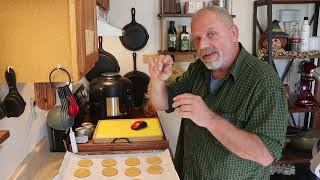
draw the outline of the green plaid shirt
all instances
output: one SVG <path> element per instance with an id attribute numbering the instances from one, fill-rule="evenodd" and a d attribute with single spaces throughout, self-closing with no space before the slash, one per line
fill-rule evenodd
<path id="1" fill-rule="evenodd" d="M 241 51 L 235 64 L 231 67 L 229 72 L 223 80 L 222 85 L 212 94 L 209 93 L 211 71 L 207 69 L 200 59 L 191 64 L 186 72 L 174 81 L 168 84 L 169 98 L 169 110 L 166 112 L 173 112 L 172 100 L 176 95 L 184 93 L 191 93 L 195 95 L 201 96 L 208 107 L 217 113 L 226 118 L 237 127 L 253 133 L 257 134 L 276 160 L 280 158 L 287 125 L 288 113 L 287 102 L 282 84 L 277 75 L 271 66 L 249 54 L 241 45 Z M 243 159 L 228 150 L 205 128 L 198 126 L 189 119 L 183 119 L 181 123 L 175 158 L 174 162 L 181 179 L 188 180 L 264 180 L 270 178 L 269 167 L 264 167 L 252 161 Z"/>

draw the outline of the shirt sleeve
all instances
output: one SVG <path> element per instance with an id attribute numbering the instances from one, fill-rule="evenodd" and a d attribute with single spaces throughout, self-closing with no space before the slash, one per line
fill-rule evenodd
<path id="1" fill-rule="evenodd" d="M 257 91 L 252 99 L 249 114 L 248 113 L 249 119 L 248 123 L 246 126 L 247 130 L 257 134 L 268 150 L 272 154 L 276 160 L 280 159 L 285 138 L 286 130 L 288 122 L 288 108 L 287 101 L 282 84 L 277 79 L 273 79 L 269 77 L 259 83 L 260 87 L 256 89 Z"/>

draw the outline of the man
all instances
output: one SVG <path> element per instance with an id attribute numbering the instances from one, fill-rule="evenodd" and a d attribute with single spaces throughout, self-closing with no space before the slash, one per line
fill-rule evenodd
<path id="1" fill-rule="evenodd" d="M 238 41 L 238 29 L 228 12 L 222 8 L 216 7 L 209 7 L 200 10 L 193 16 L 191 26 L 192 35 L 199 59 L 190 65 L 187 71 L 173 82 L 166 85 L 165 81 L 172 73 L 172 60 L 170 56 L 161 56 L 150 61 L 149 68 L 151 78 L 149 88 L 149 94 L 152 104 L 159 110 L 166 110 L 171 113 L 176 107 L 182 119 L 174 164 L 181 179 L 203 180 L 208 179 L 221 180 L 254 179 L 258 180 L 269 179 L 269 165 L 280 157 L 287 124 L 287 103 L 282 85 L 277 75 L 271 66 L 250 55 Z"/>

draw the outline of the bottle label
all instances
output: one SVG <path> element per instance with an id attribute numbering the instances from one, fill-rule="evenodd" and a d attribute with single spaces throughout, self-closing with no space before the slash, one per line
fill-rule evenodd
<path id="1" fill-rule="evenodd" d="M 175 48 L 176 46 L 176 35 L 174 34 L 168 34 L 168 47 L 172 47 Z"/>
<path id="2" fill-rule="evenodd" d="M 181 48 L 180 46 L 181 51 L 188 51 L 190 48 L 190 42 L 189 35 L 187 34 L 182 34 L 181 37 Z"/>
<path id="3" fill-rule="evenodd" d="M 292 44 L 296 44 L 300 43 L 300 38 L 298 37 L 292 37 L 291 42 Z"/>

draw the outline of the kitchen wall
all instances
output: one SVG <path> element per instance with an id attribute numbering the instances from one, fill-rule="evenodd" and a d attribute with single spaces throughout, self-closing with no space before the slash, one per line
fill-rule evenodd
<path id="1" fill-rule="evenodd" d="M 46 135 L 46 112 L 35 108 L 36 113 L 36 117 L 33 117 L 33 107 L 30 103 L 30 99 L 34 96 L 33 84 L 18 84 L 18 89 L 21 93 L 27 103 L 26 109 L 23 115 L 18 118 L 7 118 L 0 120 L 0 129 L 9 129 L 11 136 L 5 142 L 0 145 L 0 179 L 8 179 L 18 165 L 33 148 L 38 141 Z M 111 9 L 109 13 L 110 23 L 119 27 L 123 27 L 131 21 L 130 11 L 131 7 L 136 7 L 136 21 L 145 26 L 149 34 L 150 38 L 145 48 L 137 52 L 137 66 L 138 70 L 148 73 L 148 65 L 143 63 L 142 58 L 142 54 L 156 54 L 160 46 L 160 22 L 157 16 L 159 12 L 159 0 L 110 0 Z M 236 14 L 235 23 L 239 26 L 240 36 L 240 40 L 246 49 L 251 53 L 252 45 L 252 26 L 253 0 L 243 0 L 239 1 L 233 0 L 232 5 L 232 14 Z M 118 38 L 114 37 L 104 37 L 103 48 L 111 53 L 118 59 L 121 69 L 120 73 L 123 74 L 133 70 L 132 57 L 132 53 L 122 46 Z M 176 144 L 176 140 L 179 129 L 180 122 L 180 118 L 173 113 L 167 114 L 163 112 L 159 112 L 160 118 L 165 132 L 170 143 L 170 148 L 174 154 Z M 8 91 L 6 85 L 0 85 L 0 98 L 3 99 Z M 187 24 L 191 21 L 189 17 L 184 19 L 179 19 L 179 22 Z M 180 63 L 183 67 L 187 67 L 188 63 Z M 265 16 L 265 14 L 260 14 L 260 16 Z"/>
<path id="2" fill-rule="evenodd" d="M 35 144 L 37 144 L 46 134 L 46 120 L 45 116 L 46 112 L 39 109 L 33 106 L 30 102 L 33 101 L 34 93 L 33 84 L 18 84 L 17 87 L 27 104 L 24 113 L 20 117 L 16 118 L 5 118 L 0 121 L 0 130 L 10 130 L 10 137 L 0 145 L 0 179 L 8 179 L 15 169 L 19 164 L 25 158 L 27 154 L 31 152 Z M 0 97 L 3 101 L 8 92 L 8 88 L 7 85 L 0 85 Z M 18 71 L 15 75 L 19 76 Z"/>

